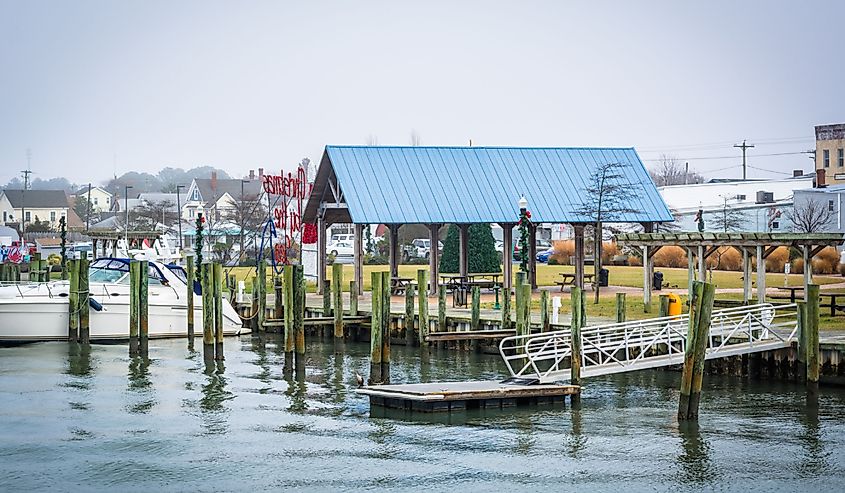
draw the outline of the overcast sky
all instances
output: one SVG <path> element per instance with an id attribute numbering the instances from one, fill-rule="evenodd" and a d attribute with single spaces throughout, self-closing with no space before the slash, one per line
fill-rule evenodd
<path id="1" fill-rule="evenodd" d="M 845 121 L 843 37 L 844 2 L 719 2 L 619 2 L 297 1 L 180 1 L 0 1 L 0 183 L 5 183 L 26 166 L 26 148 L 31 148 L 35 177 L 66 176 L 75 182 L 101 181 L 130 170 L 155 172 L 162 167 L 212 165 L 240 175 L 251 168 L 290 169 L 304 156 L 317 162 L 325 144 L 366 144 L 373 136 L 380 145 L 408 145 L 413 130 L 426 145 L 529 146 L 635 146 L 648 166 L 665 151 L 711 176 L 739 177 L 739 151 L 731 146 L 746 139 L 758 146 L 749 152 L 751 166 L 783 173 L 813 165 L 803 151 L 814 147 L 813 125 Z M 751 168 L 750 177 L 785 176 Z"/>

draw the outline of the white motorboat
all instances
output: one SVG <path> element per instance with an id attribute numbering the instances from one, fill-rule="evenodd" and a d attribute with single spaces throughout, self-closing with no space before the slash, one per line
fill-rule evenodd
<path id="1" fill-rule="evenodd" d="M 68 281 L 52 281 L 45 283 L 23 283 L 0 286 L 0 341 L 22 342 L 27 341 L 66 340 L 68 332 Z M 92 262 L 89 272 L 89 289 L 92 308 L 90 310 L 90 339 L 95 340 L 113 340 L 128 339 L 129 317 L 129 258 L 101 258 Z M 149 338 L 187 337 L 187 288 L 185 271 L 178 265 L 149 261 L 148 280 Z M 223 320 L 223 335 L 235 335 L 249 332 L 232 306 L 224 301 Z M 202 336 L 202 305 L 200 296 L 194 294 L 195 336 Z"/>

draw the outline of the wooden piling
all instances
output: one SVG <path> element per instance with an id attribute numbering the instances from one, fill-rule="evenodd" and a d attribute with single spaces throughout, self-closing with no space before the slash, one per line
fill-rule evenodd
<path id="1" fill-rule="evenodd" d="M 371 311 L 370 350 L 370 364 L 369 385 L 380 384 L 382 381 L 381 369 L 382 335 L 381 331 L 382 327 L 381 321 L 382 315 L 382 299 L 383 293 L 381 286 L 382 272 L 371 272 L 371 283 L 372 305 Z"/>
<path id="2" fill-rule="evenodd" d="M 274 285 L 274 317 L 277 321 L 284 319 L 284 299 L 282 283 L 282 275 L 273 275 Z M 234 297 L 230 298 L 234 300 Z"/>
<path id="3" fill-rule="evenodd" d="M 228 289 L 229 299 L 230 304 L 234 307 L 236 306 L 235 304 L 237 289 L 237 278 L 235 274 L 229 274 L 226 279 L 226 284 Z M 278 276 L 274 276 L 274 278 L 278 278 Z"/>
<path id="4" fill-rule="evenodd" d="M 89 281 L 88 277 L 89 273 L 89 261 L 87 257 L 87 253 L 83 253 L 77 265 L 78 287 L 79 294 L 77 298 L 79 313 L 79 342 L 85 344 L 90 344 L 90 296 Z"/>
<path id="5" fill-rule="evenodd" d="M 446 309 L 446 286 L 443 284 L 438 284 L 438 323 L 437 330 L 440 332 L 447 332 Z"/>
<path id="6" fill-rule="evenodd" d="M 807 372 L 807 343 L 806 338 L 809 328 L 807 325 L 807 307 L 805 301 L 796 301 L 797 327 L 798 327 L 797 340 L 797 349 L 796 353 L 798 380 L 806 382 Z"/>
<path id="7" fill-rule="evenodd" d="M 501 329 L 506 330 L 510 329 L 512 324 L 511 317 L 511 295 L 510 290 L 506 286 L 502 291 L 501 318 Z"/>
<path id="8" fill-rule="evenodd" d="M 574 385 L 581 385 L 580 374 L 582 363 L 582 355 L 581 332 L 584 316 L 583 311 L 585 307 L 585 302 L 581 288 L 574 286 L 570 290 L 571 298 L 571 321 L 570 325 L 571 343 L 571 361 L 570 366 L 571 370 L 570 383 Z M 573 402 L 577 400 L 575 395 L 572 395 Z"/>
<path id="9" fill-rule="evenodd" d="M 715 293 L 715 288 L 713 284 L 696 281 L 693 284 L 692 296 L 690 302 L 690 309 L 689 324 L 681 383 L 678 416 L 678 420 L 697 420 L 703 376 L 706 349 L 710 328 L 710 321 Z"/>
<path id="10" fill-rule="evenodd" d="M 324 286 L 322 291 L 323 299 L 323 306 L 322 317 L 331 317 L 332 315 L 331 303 L 332 299 L 332 285 L 331 280 L 327 279 L 323 281 Z M 323 339 L 332 339 L 333 330 L 330 325 L 325 325 L 317 330 L 321 330 Z"/>
<path id="11" fill-rule="evenodd" d="M 659 308 L 658 317 L 668 317 L 669 313 L 669 295 L 660 294 L 659 297 Z"/>
<path id="12" fill-rule="evenodd" d="M 627 320 L 626 301 L 626 293 L 616 293 L 616 323 L 623 323 Z"/>
<path id="13" fill-rule="evenodd" d="M 549 292 L 546 290 L 541 290 L 540 305 L 540 322 L 541 332 L 548 332 L 550 328 L 549 303 L 550 305 L 549 296 Z"/>
<path id="14" fill-rule="evenodd" d="M 358 315 L 358 288 L 356 280 L 351 280 L 349 284 L 350 286 L 350 307 L 349 311 L 350 315 L 354 317 Z"/>
<path id="15" fill-rule="evenodd" d="M 335 353 L 342 353 L 344 349 L 343 307 L 342 296 L 343 270 L 343 265 L 336 263 L 332 265 L 332 287 L 333 301 L 334 329 L 333 333 L 334 337 L 334 345 Z"/>
<path id="16" fill-rule="evenodd" d="M 306 360 L 306 346 L 304 322 L 306 294 L 303 265 L 295 265 L 293 268 L 293 283 L 294 299 L 293 314 L 295 337 L 295 353 L 296 357 L 295 362 L 296 373 L 299 375 L 304 375 L 305 364 Z"/>
<path id="17" fill-rule="evenodd" d="M 221 263 L 217 262 L 212 264 L 212 276 L 214 299 L 214 326 L 215 360 L 220 361 L 224 361 L 223 328 L 223 272 Z"/>
<path id="18" fill-rule="evenodd" d="M 129 348 L 130 356 L 138 355 L 139 351 L 139 318 L 140 314 L 139 301 L 139 282 L 140 264 L 138 261 L 132 260 L 129 267 L 130 271 L 130 297 L 129 301 L 130 306 L 129 329 Z"/>
<path id="19" fill-rule="evenodd" d="M 70 270 L 69 274 L 68 307 L 68 340 L 71 342 L 79 341 L 79 279 L 78 260 L 69 260 L 68 265 Z"/>
<path id="20" fill-rule="evenodd" d="M 427 291 L 428 281 L 428 272 L 423 269 L 419 269 L 417 273 L 418 286 L 419 290 L 418 317 L 419 330 L 418 335 L 420 346 L 426 345 L 426 339 L 429 329 L 429 317 Z"/>
<path id="21" fill-rule="evenodd" d="M 203 338 L 203 355 L 206 363 L 211 363 L 214 359 L 214 302 L 213 283 L 212 279 L 213 275 L 213 269 L 209 263 L 201 264 L 202 300 Z M 253 318 L 255 314 L 253 311 Z"/>
<path id="22" fill-rule="evenodd" d="M 413 284 L 409 284 L 406 289 L 405 294 L 405 305 L 404 324 L 405 330 L 406 346 L 410 346 L 414 345 L 416 337 L 415 318 L 415 303 L 414 299 L 415 295 L 415 287 Z"/>
<path id="23" fill-rule="evenodd" d="M 523 313 L 522 317 L 523 321 L 522 335 L 528 335 L 531 331 L 531 310 L 532 288 L 530 283 L 527 282 L 519 287 L 522 291 Z"/>
<path id="24" fill-rule="evenodd" d="M 258 276 L 258 274 L 251 278 L 252 287 L 251 296 L 250 325 L 250 329 L 253 334 L 259 331 L 258 318 L 259 304 L 258 300 L 260 296 L 260 290 Z"/>
<path id="25" fill-rule="evenodd" d="M 194 336 L 194 292 L 195 270 L 194 257 L 189 255 L 190 256 L 186 256 L 186 268 L 187 290 L 186 294 L 187 306 L 187 333 L 189 345 L 192 345 Z"/>
<path id="26" fill-rule="evenodd" d="M 139 283 L 138 292 L 138 307 L 139 314 L 138 318 L 139 336 L 139 347 L 141 354 L 145 356 L 148 354 L 149 324 L 148 296 L 149 262 L 143 259 L 138 266 L 139 271 L 138 278 Z"/>
<path id="27" fill-rule="evenodd" d="M 266 286 L 267 278 L 267 267 L 266 260 L 263 259 L 258 262 L 258 269 L 257 273 L 259 294 L 258 299 L 258 306 L 257 327 L 259 331 L 265 331 L 266 312 L 267 302 L 267 290 Z"/>
<path id="28" fill-rule="evenodd" d="M 287 371 L 292 371 L 294 367 L 295 334 L 294 317 L 294 278 L 292 265 L 285 265 L 283 269 L 284 314 L 284 369 Z"/>
<path id="29" fill-rule="evenodd" d="M 806 344 L 806 364 L 807 386 L 811 393 L 815 394 L 818 390 L 819 376 L 820 372 L 819 343 L 819 317 L 820 313 L 819 300 L 819 285 L 815 284 L 808 284 L 806 288 L 807 290 L 806 315 L 805 326 L 807 330 L 803 340 Z"/>
<path id="30" fill-rule="evenodd" d="M 472 331 L 476 331 L 480 329 L 480 286 L 472 286 L 471 311 L 471 321 L 470 328 Z"/>
<path id="31" fill-rule="evenodd" d="M 382 294 L 381 299 L 382 303 L 381 326 L 381 378 L 383 383 L 390 384 L 391 337 L 391 276 L 389 272 L 381 272 L 382 280 L 381 284 L 382 288 Z"/>

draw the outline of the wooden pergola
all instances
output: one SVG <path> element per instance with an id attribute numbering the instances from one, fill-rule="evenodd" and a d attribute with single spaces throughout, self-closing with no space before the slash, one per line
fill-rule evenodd
<path id="1" fill-rule="evenodd" d="M 743 301 L 747 303 L 752 299 L 752 258 L 756 258 L 757 268 L 757 303 L 765 302 L 766 284 L 765 259 L 780 247 L 792 247 L 800 249 L 803 253 L 805 294 L 807 293 L 806 286 L 812 282 L 812 259 L 825 247 L 842 245 L 845 240 L 845 233 L 703 233 L 689 232 L 687 233 L 637 233 L 616 235 L 617 242 L 622 245 L 638 247 L 642 249 L 644 276 L 644 303 L 650 303 L 654 265 L 654 255 L 664 246 L 678 246 L 686 250 L 688 262 L 688 276 L 690 289 L 694 279 L 704 279 L 706 272 L 706 259 L 721 248 L 732 248 L 738 251 L 742 256 L 743 288 Z"/>

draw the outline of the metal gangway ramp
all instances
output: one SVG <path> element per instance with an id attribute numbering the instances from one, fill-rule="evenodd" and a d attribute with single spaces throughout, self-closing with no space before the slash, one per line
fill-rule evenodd
<path id="1" fill-rule="evenodd" d="M 581 378 L 682 364 L 686 348 L 689 314 L 586 327 L 581 330 L 582 363 Z M 759 304 L 712 311 L 706 359 L 734 356 L 789 347 L 796 338 L 798 329 L 796 304 Z M 537 379 L 541 383 L 546 383 L 571 380 L 570 362 L 572 353 L 571 331 L 567 329 L 558 331 L 509 337 L 500 340 L 500 353 L 512 377 Z"/>

